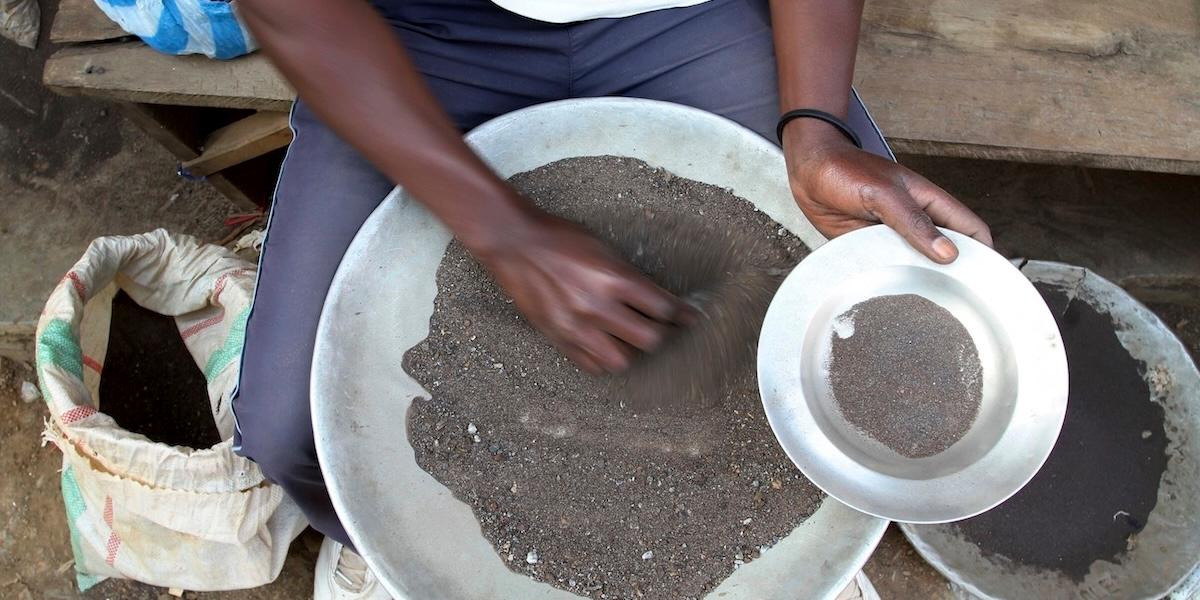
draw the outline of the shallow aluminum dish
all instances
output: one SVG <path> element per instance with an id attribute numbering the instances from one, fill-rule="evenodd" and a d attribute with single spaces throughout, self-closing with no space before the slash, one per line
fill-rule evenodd
<path id="1" fill-rule="evenodd" d="M 329 293 L 318 332 L 312 379 L 312 409 L 318 454 L 334 504 L 352 540 L 396 600 L 519 600 L 579 598 L 509 570 L 483 536 L 470 508 L 417 465 L 405 429 L 406 414 L 413 399 L 428 393 L 401 369 L 402 354 L 426 337 L 436 291 L 435 274 L 451 235 L 417 203 L 398 189 L 372 214 L 347 251 Z M 777 147 L 739 125 L 705 112 L 667 103 L 625 99 L 589 99 L 545 104 L 500 117 L 471 132 L 467 140 L 504 177 L 567 157 L 609 154 L 636 157 L 685 177 L 733 189 L 813 247 L 824 241 L 797 209 L 788 190 L 782 155 Z M 816 513 L 763 556 L 736 571 L 707 597 L 722 600 L 833 598 L 864 564 L 888 524 L 828 498 Z"/>
<path id="2" fill-rule="evenodd" d="M 1200 372 L 1181 342 L 1157 316 L 1116 285 L 1087 269 L 1053 262 L 1029 261 L 1021 270 L 1033 282 L 1053 284 L 1070 290 L 1074 297 L 1110 314 L 1121 326 L 1117 328 L 1117 337 L 1133 357 L 1149 366 L 1144 375 L 1155 401 L 1164 407 L 1169 459 L 1158 490 L 1158 500 L 1137 538 L 1135 547 L 1117 562 L 1096 561 L 1082 582 L 1076 582 L 1056 573 L 987 558 L 977 546 L 958 536 L 952 526 L 901 526 L 923 558 L 973 598 L 1109 598 L 1142 599 L 1159 598 L 1171 591 L 1171 598 L 1190 599 L 1200 593 L 1200 570 L 1196 569 L 1200 554 L 1200 420 L 1197 416 L 1197 402 L 1200 397 Z"/>
<path id="3" fill-rule="evenodd" d="M 759 344 L 758 369 L 761 397 L 773 430 L 787 453 L 809 479 L 835 498 L 868 514 L 903 522 L 934 523 L 958 520 L 986 511 L 1011 496 L 1032 478 L 1049 455 L 1065 417 L 1068 381 L 1066 360 L 1061 338 L 1049 309 L 1028 280 L 1010 263 L 984 245 L 954 232 L 945 232 L 958 245 L 960 256 L 952 265 L 937 265 L 911 248 L 896 232 L 881 225 L 842 235 L 810 255 L 787 277 L 768 309 Z M 983 396 L 978 416 L 966 435 L 943 453 L 919 459 L 906 458 L 860 433 L 841 416 L 828 387 L 826 369 L 835 319 L 856 304 L 874 296 L 916 293 L 950 311 L 965 327 L 975 342 L 983 369 Z"/>

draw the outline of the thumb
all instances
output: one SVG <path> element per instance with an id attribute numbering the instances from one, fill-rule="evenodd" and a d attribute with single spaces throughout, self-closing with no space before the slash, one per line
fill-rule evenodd
<path id="1" fill-rule="evenodd" d="M 954 261 L 958 255 L 958 250 L 954 243 L 938 230 L 930 216 L 906 190 L 891 187 L 876 191 L 877 197 L 873 202 L 875 216 L 898 233 L 914 248 L 930 259 L 940 264 L 947 264 Z"/>

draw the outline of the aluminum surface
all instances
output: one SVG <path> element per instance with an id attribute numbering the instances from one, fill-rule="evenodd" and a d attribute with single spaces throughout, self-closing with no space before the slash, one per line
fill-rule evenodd
<path id="1" fill-rule="evenodd" d="M 406 435 L 405 418 L 412 400 L 429 394 L 400 368 L 403 354 L 426 337 L 436 291 L 435 274 L 451 235 L 418 204 L 397 188 L 372 215 L 347 251 L 327 298 L 318 332 L 312 377 L 312 411 L 319 459 L 335 506 L 357 548 L 396 600 L 521 600 L 578 598 L 509 570 L 483 536 L 470 508 L 418 466 Z M 467 141 L 504 177 L 566 157 L 608 154 L 636 157 L 688 178 L 732 189 L 815 248 L 824 241 L 791 200 L 780 150 L 761 137 L 725 119 L 697 110 L 667 103 L 626 99 L 587 99 L 541 105 L 500 117 L 471 132 Z M 816 513 L 763 556 L 736 571 L 707 597 L 722 600 L 832 598 L 860 570 L 888 524 L 828 498 Z"/>
<path id="2" fill-rule="evenodd" d="M 1119 324 L 1117 337 L 1134 358 L 1149 365 L 1145 377 L 1155 401 L 1164 407 L 1169 459 L 1159 487 L 1157 503 L 1132 549 L 1115 562 L 1096 561 L 1082 583 L 1053 572 L 985 558 L 977 546 L 957 536 L 953 527 L 937 525 L 904 525 L 900 526 L 921 555 L 968 596 L 983 598 L 1159 598 L 1171 591 L 1171 598 L 1194 598 L 1200 588 L 1200 571 L 1196 570 L 1200 556 L 1200 420 L 1197 416 L 1197 403 L 1200 398 L 1200 373 L 1184 346 L 1160 319 L 1119 287 L 1087 269 L 1058 263 L 1031 261 L 1021 270 L 1031 281 L 1058 285 L 1074 292 L 1074 297 L 1112 315 Z"/>
<path id="3" fill-rule="evenodd" d="M 789 456 L 814 483 L 839 500 L 864 512 L 897 521 L 924 523 L 950 522 L 978 514 L 1005 500 L 1030 480 L 1047 458 L 1061 428 L 1066 408 L 1068 377 L 1063 345 L 1052 315 L 1032 285 L 1008 261 L 978 242 L 954 232 L 944 232 L 959 246 L 960 256 L 952 265 L 938 265 L 915 251 L 895 232 L 884 226 L 873 226 L 838 237 L 805 259 L 786 279 L 769 308 L 759 343 L 758 366 L 760 393 L 774 432 Z M 948 310 L 962 323 L 975 342 L 983 370 L 982 400 L 978 417 L 963 438 L 941 454 L 917 459 L 905 457 L 861 433 L 841 416 L 828 385 L 827 367 L 836 318 L 856 304 L 878 295 L 918 294 Z"/>

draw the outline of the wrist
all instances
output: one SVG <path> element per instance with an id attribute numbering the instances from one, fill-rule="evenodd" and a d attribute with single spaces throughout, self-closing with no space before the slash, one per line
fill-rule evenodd
<path id="1" fill-rule="evenodd" d="M 855 146 L 838 128 L 831 124 L 818 119 L 808 118 L 797 118 L 788 122 L 783 129 L 783 146 L 785 151 L 793 149 L 812 149 L 822 147 Z"/>
<path id="2" fill-rule="evenodd" d="M 460 226 L 451 226 L 452 231 L 467 250 L 481 262 L 487 262 L 504 254 L 521 243 L 538 224 L 543 213 L 513 190 L 505 186 L 505 190 L 492 201 L 481 203 L 476 212 L 464 219 Z"/>

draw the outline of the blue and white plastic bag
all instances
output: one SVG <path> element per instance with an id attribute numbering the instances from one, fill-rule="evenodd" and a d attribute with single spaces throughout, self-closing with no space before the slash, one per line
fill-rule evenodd
<path id="1" fill-rule="evenodd" d="M 211 58 L 228 59 L 249 53 L 257 49 L 257 44 L 237 14 L 233 3 L 221 0 L 95 0 L 100 9 L 126 31 L 141 38 L 147 44 L 158 51 L 171 54 L 203 54 Z"/>

